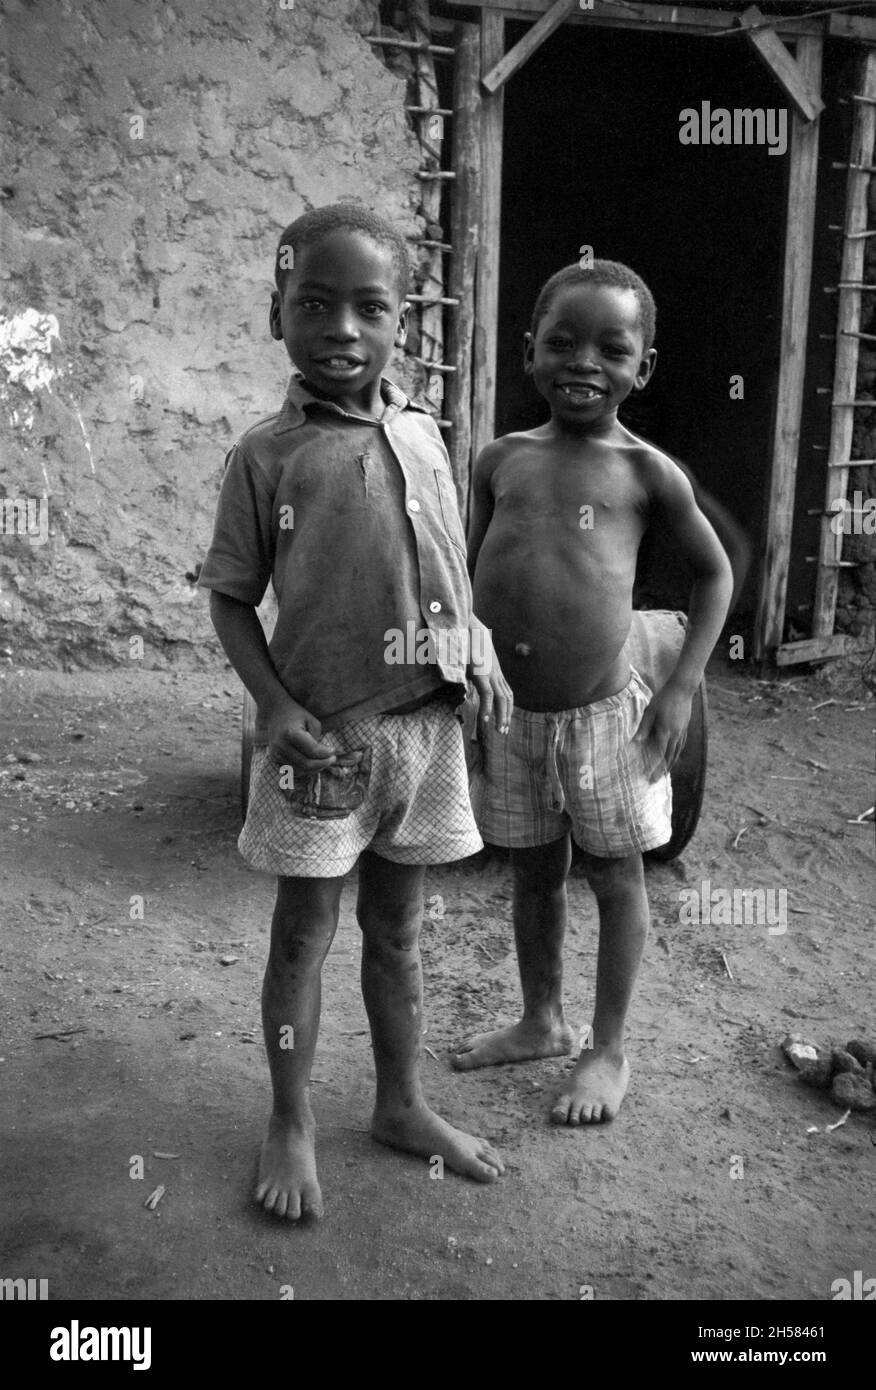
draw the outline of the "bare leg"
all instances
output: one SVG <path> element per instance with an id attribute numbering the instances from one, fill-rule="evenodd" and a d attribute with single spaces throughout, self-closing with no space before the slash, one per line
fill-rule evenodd
<path id="1" fill-rule="evenodd" d="M 273 1086 L 274 1103 L 267 1134 L 261 1152 L 255 1198 L 267 1210 L 296 1221 L 301 1215 L 322 1216 L 323 1204 L 315 1167 L 315 1123 L 309 1101 L 309 1080 L 318 1035 L 321 995 L 321 970 L 337 926 L 343 878 L 321 879 L 280 877 L 272 925 L 271 944 L 262 993 L 263 1030 Z"/>
<path id="2" fill-rule="evenodd" d="M 424 868 L 395 864 L 366 851 L 359 860 L 359 894 L 357 912 L 363 932 L 362 989 L 371 1028 L 377 1079 L 377 1093 L 371 1133 L 378 1142 L 432 1159 L 439 1155 L 447 1166 L 481 1181 L 491 1181 L 504 1171 L 500 1157 L 488 1142 L 455 1129 L 430 1110 L 423 1095 L 419 1073 L 422 1029 L 422 978 L 419 944 Z"/>
<path id="3" fill-rule="evenodd" d="M 519 1023 L 470 1038 L 451 1061 L 461 1071 L 489 1065 L 569 1054 L 572 1050 L 574 1033 L 564 1020 L 562 998 L 562 952 L 567 916 L 566 882 L 571 858 L 569 836 L 545 845 L 511 852 L 514 881 L 513 922 L 523 997 L 523 1016 Z"/>
<path id="4" fill-rule="evenodd" d="M 583 1049 L 571 1075 L 558 1095 L 551 1113 L 552 1122 L 573 1125 L 614 1119 L 619 1109 L 629 1082 L 629 1066 L 624 1052 L 625 1022 L 645 944 L 650 921 L 641 855 L 636 854 L 620 859 L 603 859 L 585 855 L 588 880 L 597 898 L 600 922 L 595 1007 L 591 1037 L 592 1047 Z"/>

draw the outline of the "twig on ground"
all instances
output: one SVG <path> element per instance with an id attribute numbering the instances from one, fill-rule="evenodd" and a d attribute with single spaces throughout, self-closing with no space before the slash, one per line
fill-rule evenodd
<path id="1" fill-rule="evenodd" d="M 40 1033 L 32 1036 L 35 1040 L 46 1039 L 51 1039 L 62 1040 L 68 1036 L 86 1031 L 88 1030 L 85 1026 L 82 1026 L 65 1029 Z"/>
<path id="2" fill-rule="evenodd" d="M 726 954 L 722 952 L 721 956 L 727 976 L 732 980 L 735 979 L 733 975 L 728 962 Z"/>
<path id="3" fill-rule="evenodd" d="M 851 1109 L 847 1109 L 838 1121 L 832 1124 L 825 1126 L 825 1132 L 831 1132 L 846 1123 L 851 1113 Z"/>
<path id="4" fill-rule="evenodd" d="M 737 833 L 732 846 L 733 850 L 737 849 L 740 839 L 747 831 L 748 826 L 743 825 Z"/>

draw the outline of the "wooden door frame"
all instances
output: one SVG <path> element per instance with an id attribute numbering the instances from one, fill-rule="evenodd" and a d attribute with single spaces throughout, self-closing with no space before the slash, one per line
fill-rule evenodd
<path id="1" fill-rule="evenodd" d="M 815 117 L 801 110 L 797 96 L 762 49 L 776 33 L 756 10 L 740 13 L 682 5 L 672 8 L 637 2 L 635 11 L 610 8 L 610 0 L 595 0 L 594 9 L 563 15 L 564 22 L 698 35 L 745 24 L 757 26 L 749 40 L 785 88 L 793 109 L 785 215 L 780 366 L 767 487 L 767 511 L 757 592 L 754 652 L 755 660 L 773 659 L 782 640 L 793 523 L 793 510 L 800 439 L 813 261 L 822 52 L 825 34 L 876 44 L 876 20 L 847 14 L 830 15 L 818 21 L 799 17 L 773 17 L 783 39 L 795 43 L 796 75 L 815 96 Z M 569 8 L 558 0 L 447 0 L 448 4 L 480 9 L 480 84 L 468 107 L 479 130 L 478 225 L 477 270 L 470 309 L 473 322 L 470 439 L 455 457 L 459 489 L 467 496 L 470 468 L 480 451 L 494 438 L 497 379 L 504 85 L 489 91 L 482 83 L 505 55 L 505 20 L 540 21 L 552 11 Z"/>

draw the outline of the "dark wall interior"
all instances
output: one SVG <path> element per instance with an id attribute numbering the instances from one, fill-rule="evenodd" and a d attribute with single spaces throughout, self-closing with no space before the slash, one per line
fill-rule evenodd
<path id="1" fill-rule="evenodd" d="M 679 112 L 686 107 L 782 107 L 784 96 L 742 40 L 657 35 L 567 25 L 557 32 L 506 86 L 497 417 L 497 434 L 538 425 L 547 411 L 521 368 L 522 340 L 539 286 L 553 271 L 577 259 L 581 244 L 593 245 L 594 255 L 628 262 L 649 283 L 658 305 L 658 370 L 644 394 L 629 398 L 621 414 L 625 423 L 689 465 L 698 479 L 746 528 L 760 554 L 772 411 L 777 378 L 787 160 L 757 146 L 685 146 L 679 142 Z M 666 543 L 657 538 L 644 546 L 640 561 L 640 600 L 683 606 L 689 579 Z M 744 401 L 729 399 L 729 378 L 744 376 Z M 740 607 L 753 605 L 755 562 Z M 508 47 L 523 35 L 526 25 L 508 25 Z"/>

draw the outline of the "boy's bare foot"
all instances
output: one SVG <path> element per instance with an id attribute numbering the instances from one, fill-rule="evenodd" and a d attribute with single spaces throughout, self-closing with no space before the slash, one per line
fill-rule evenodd
<path id="1" fill-rule="evenodd" d="M 264 1206 L 265 1210 L 294 1221 L 304 1216 L 319 1218 L 323 1215 L 322 1197 L 316 1173 L 315 1156 L 315 1123 L 311 1120 L 304 1123 L 295 1123 L 272 1115 L 260 1155 L 258 1178 L 254 1195 L 256 1202 Z"/>
<path id="2" fill-rule="evenodd" d="M 628 1086 L 630 1071 L 624 1052 L 604 1050 L 583 1051 L 566 1085 L 558 1095 L 550 1116 L 552 1123 L 574 1125 L 600 1122 L 613 1119 L 617 1115 Z"/>
<path id="3" fill-rule="evenodd" d="M 430 1159 L 440 1155 L 449 1168 L 482 1182 L 490 1182 L 504 1172 L 504 1166 L 498 1154 L 488 1141 L 471 1136 L 455 1128 L 443 1120 L 421 1101 L 415 1103 L 409 1110 L 379 1113 L 375 1109 L 371 1130 L 374 1139 L 390 1147 L 418 1154 Z"/>
<path id="4" fill-rule="evenodd" d="M 551 1025 L 536 1025 L 526 1022 L 520 1022 L 514 1025 L 476 1036 L 468 1040 L 450 1060 L 455 1069 L 464 1070 L 505 1063 L 509 1063 L 570 1054 L 573 1047 L 574 1035 L 571 1027 L 561 1022 Z"/>

